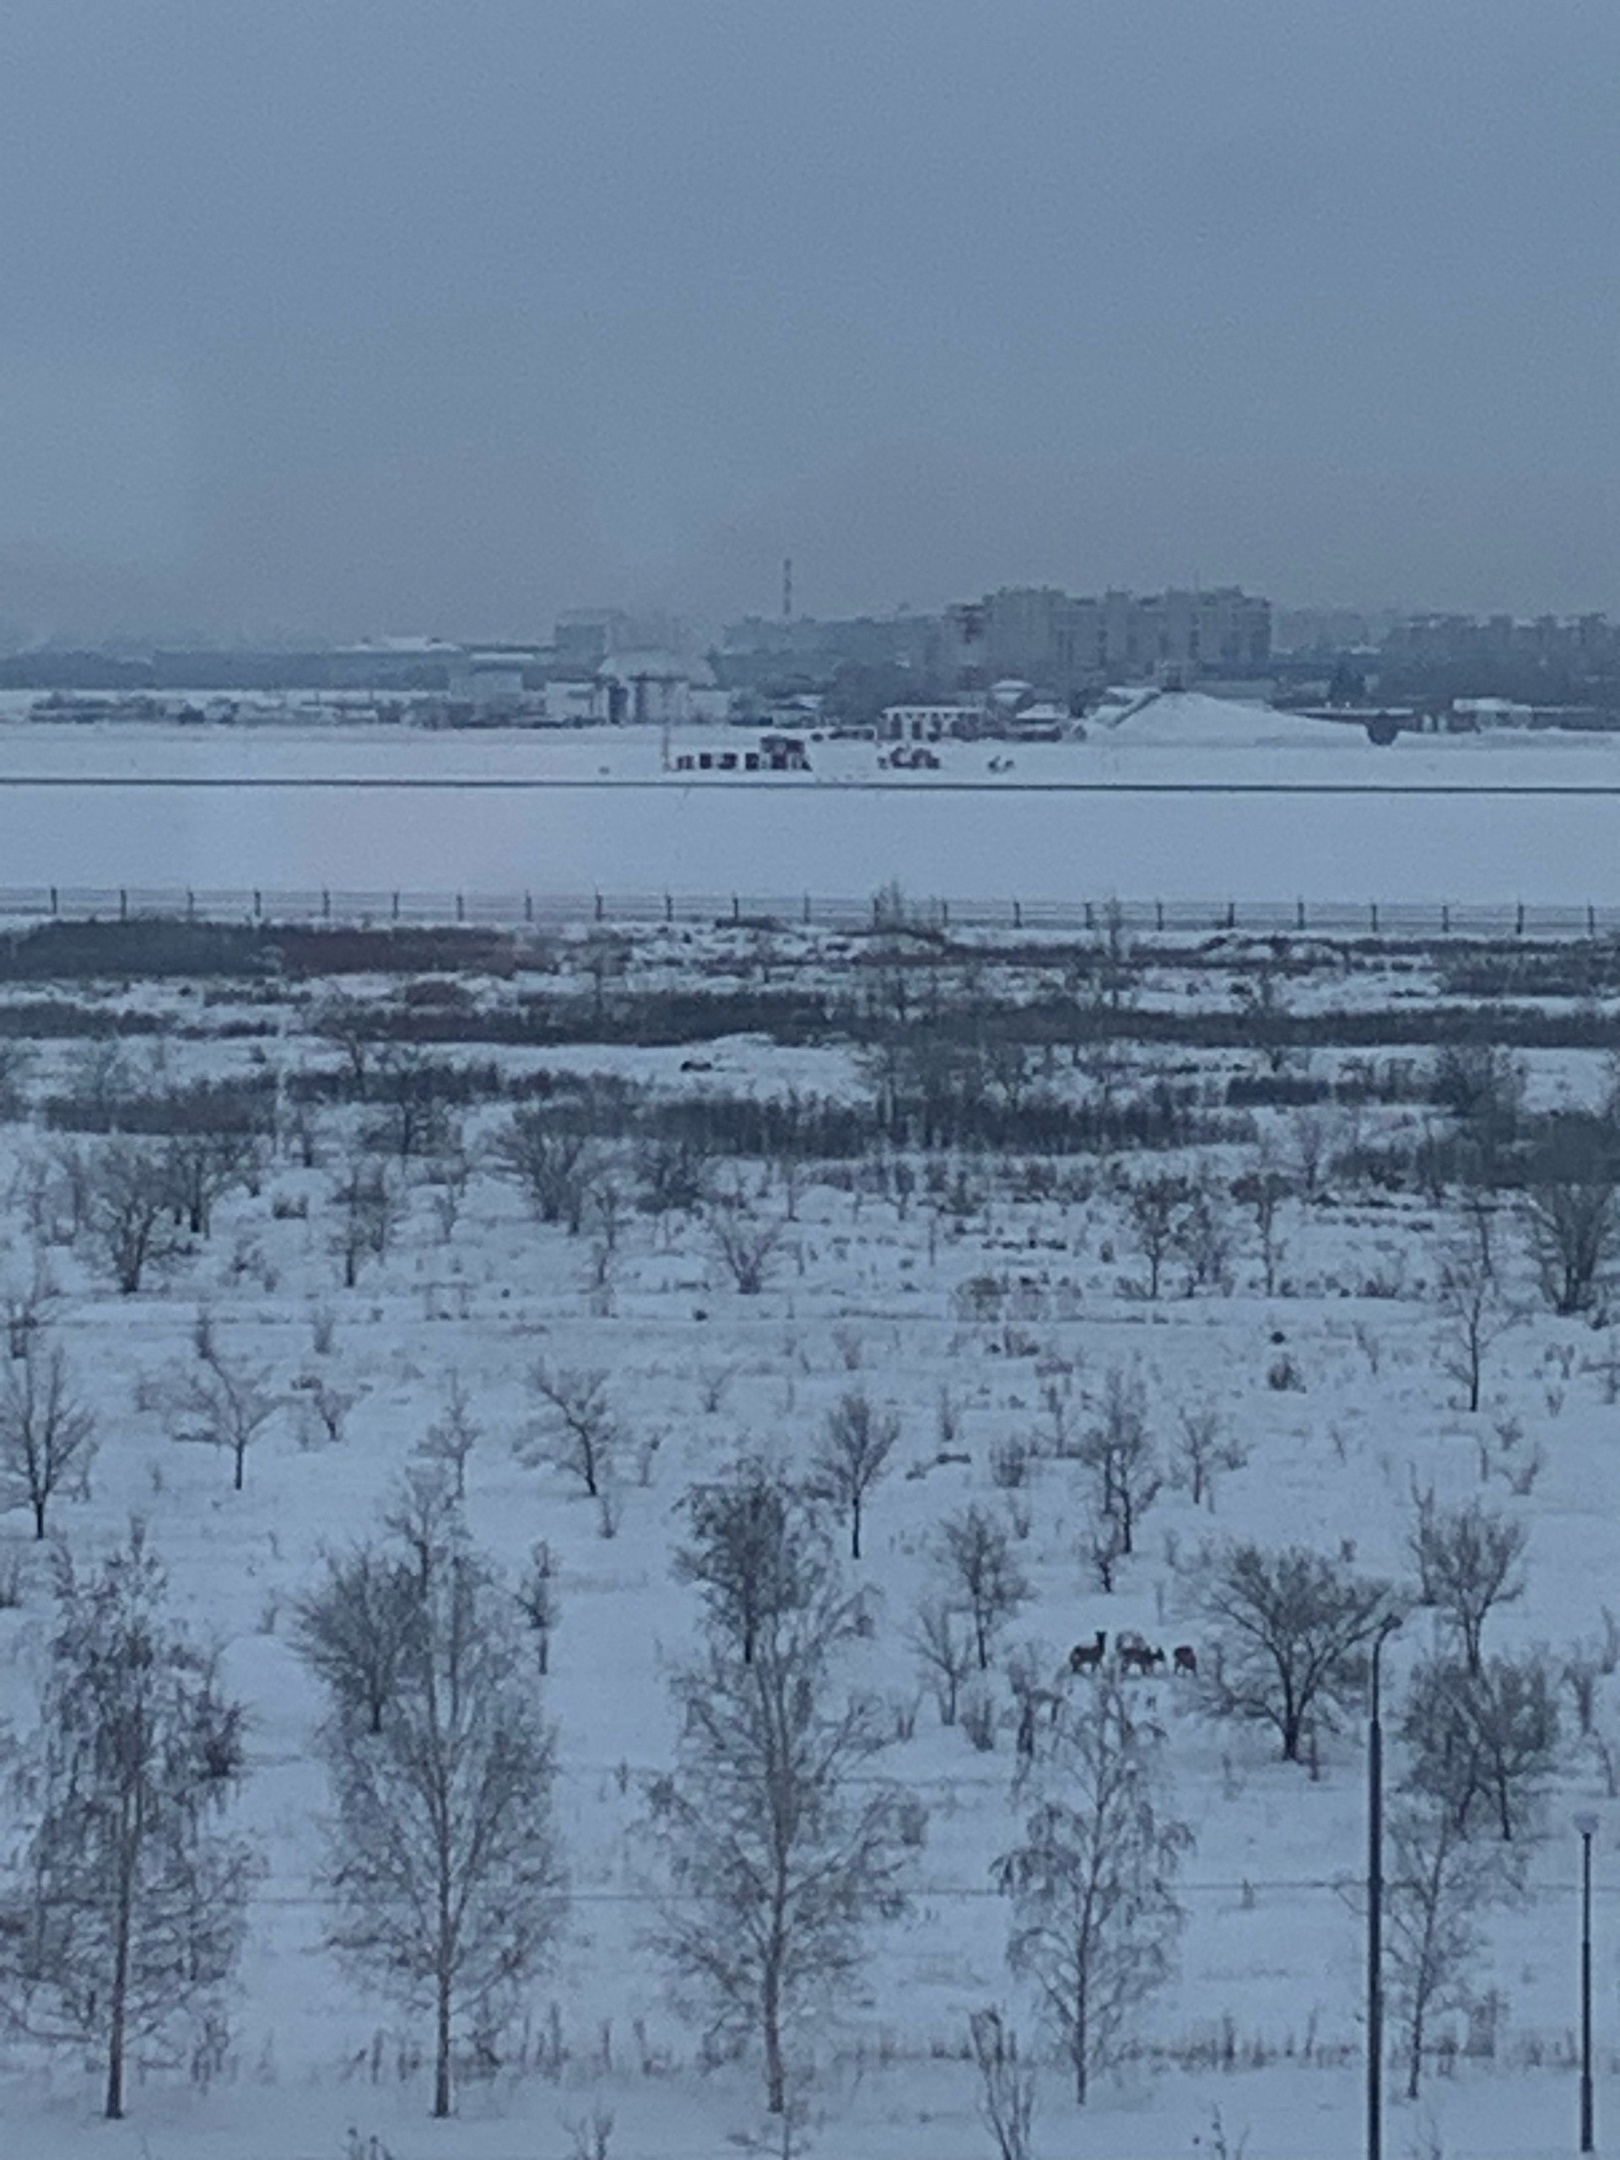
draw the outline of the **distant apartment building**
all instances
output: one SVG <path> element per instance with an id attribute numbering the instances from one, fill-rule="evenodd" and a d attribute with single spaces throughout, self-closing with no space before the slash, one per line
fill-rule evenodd
<path id="1" fill-rule="evenodd" d="M 1458 614 L 1428 614 L 1409 617 L 1393 627 L 1382 646 L 1386 659 L 1447 665 L 1488 661 L 1526 660 L 1540 664 L 1608 668 L 1620 661 L 1620 629 L 1601 613 L 1562 619 L 1548 614 L 1524 621 L 1504 613 L 1482 618 Z"/>
<path id="2" fill-rule="evenodd" d="M 1192 681 L 1210 677 L 1248 677 L 1265 671 L 1271 656 L 1271 604 L 1233 587 L 1143 595 L 1111 590 L 1098 597 L 1076 598 L 1054 588 L 1007 588 L 946 611 L 945 662 L 954 688 L 981 690 L 1006 677 L 1026 681 L 1065 698 L 1104 682 L 1125 680 Z"/>

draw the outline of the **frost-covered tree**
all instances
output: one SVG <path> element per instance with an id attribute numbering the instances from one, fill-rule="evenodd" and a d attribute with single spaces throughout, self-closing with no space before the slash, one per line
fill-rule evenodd
<path id="1" fill-rule="evenodd" d="M 872 1777 L 871 1764 L 891 1735 L 877 1703 L 840 1688 L 837 1655 L 856 1625 L 857 1605 L 844 1597 L 829 1564 L 811 1601 L 778 1608 L 762 1617 L 747 1661 L 734 1628 L 711 1623 L 704 1654 L 673 1678 L 684 1727 L 675 1768 L 651 1787 L 648 1829 L 658 1855 L 664 1892 L 652 1940 L 714 2032 L 754 2037 L 763 2049 L 768 2111 L 781 2116 L 786 2104 L 789 2050 L 795 2029 L 858 1971 L 868 1925 L 901 1910 L 909 1809 L 901 1789 Z"/>
<path id="2" fill-rule="evenodd" d="M 828 1416 L 811 1468 L 814 1488 L 849 1517 L 851 1559 L 860 1560 L 863 1512 L 867 1498 L 885 1472 L 902 1427 L 897 1411 L 878 1407 L 862 1389 L 846 1392 Z"/>
<path id="3" fill-rule="evenodd" d="M 385 1715 L 396 1695 L 417 1605 L 417 1578 L 409 1561 L 400 1553 L 372 1544 L 360 1544 L 341 1554 L 326 1554 L 321 1579 L 298 1599 L 293 1614 L 294 1646 L 336 1700 L 344 1702 L 372 1735 L 381 1734 Z"/>
<path id="4" fill-rule="evenodd" d="M 1304 1547 L 1271 1550 L 1243 1541 L 1216 1558 L 1204 1595 L 1205 1612 L 1219 1632 L 1220 1657 L 1213 1677 L 1218 1702 L 1228 1714 L 1272 1726 L 1278 1735 L 1284 1760 L 1297 1761 L 1308 1721 L 1325 1721 L 1359 1695 L 1365 1673 L 1362 1652 L 1389 1611 L 1389 1588 L 1380 1581 L 1363 1578 Z"/>
<path id="5" fill-rule="evenodd" d="M 1438 1286 L 1442 1363 L 1447 1376 L 1464 1390 L 1468 1412 L 1479 1412 L 1486 1359 L 1490 1351 L 1519 1317 L 1504 1292 L 1488 1243 L 1471 1229 L 1453 1239 L 1442 1255 Z"/>
<path id="6" fill-rule="evenodd" d="M 600 1499 L 604 1487 L 611 1482 L 622 1435 L 610 1404 L 607 1370 L 558 1368 L 539 1360 L 529 1373 L 529 1384 L 538 1401 L 540 1413 L 536 1429 L 518 1440 L 516 1451 L 524 1462 L 548 1464 L 579 1480 L 589 1498 Z"/>
<path id="7" fill-rule="evenodd" d="M 264 1369 L 227 1355 L 214 1340 L 206 1322 L 199 1334 L 196 1363 L 174 1374 L 163 1390 L 173 1421 L 176 1440 L 215 1447 L 230 1456 L 234 1491 L 243 1491 L 247 1455 L 283 1404 L 281 1398 L 270 1388 Z"/>
<path id="8" fill-rule="evenodd" d="M 1467 1670 L 1474 1675 L 1481 1670 L 1483 1625 L 1495 1606 L 1517 1600 L 1525 1587 L 1522 1560 L 1528 1538 L 1525 1526 L 1494 1513 L 1475 1500 L 1453 1509 L 1439 1506 L 1428 1491 L 1418 1495 L 1417 1519 L 1408 1544 L 1418 1572 L 1422 1603 L 1437 1608 L 1456 1630 Z"/>
<path id="9" fill-rule="evenodd" d="M 247 1901 L 258 1867 L 251 1849 L 216 1826 L 242 1775 L 242 1708 L 221 1690 L 213 1655 L 190 1643 L 168 1613 L 166 1574 L 137 1521 L 124 1544 L 91 1571 L 77 1572 L 65 1551 L 56 1560 L 57 1619 L 41 1706 L 41 1723 L 20 1785 L 30 1829 L 13 1900 L 14 1929 L 0 1939 L 0 1962 L 10 2009 L 26 2031 L 98 2050 L 105 2067 L 105 2114 L 122 2117 L 127 2056 L 131 2048 L 171 2049 L 186 2028 L 216 2009 L 243 1942 Z"/>
<path id="10" fill-rule="evenodd" d="M 419 1446 L 419 1452 L 429 1462 L 441 1465 L 449 1476 L 454 1497 L 459 1501 L 465 1497 L 466 1465 L 482 1434 L 482 1429 L 473 1417 L 471 1403 L 458 1373 L 452 1371 L 447 1378 L 441 1414 L 428 1426 Z"/>
<path id="11" fill-rule="evenodd" d="M 521 1648 L 515 1601 L 468 1539 L 452 1506 L 434 1516 L 411 1501 L 423 1538 L 405 1554 L 401 1575 L 409 1603 L 394 1683 L 377 1728 L 347 1684 L 329 1685 L 331 1709 L 318 1734 L 334 1797 L 325 1877 L 336 1908 L 327 1941 L 364 1982 L 433 2018 L 434 2116 L 451 2113 L 454 2035 L 463 2024 L 498 2025 L 516 1989 L 543 1966 L 555 1940 L 562 1909 L 561 1873 L 552 1818 L 553 1747 Z"/>
<path id="12" fill-rule="evenodd" d="M 744 1458 L 722 1479 L 693 1487 L 680 1503 L 690 1529 L 688 1541 L 676 1549 L 674 1571 L 679 1580 L 696 1584 L 704 1595 L 711 1631 L 734 1642 L 745 1664 L 751 1663 L 762 1634 L 777 1618 L 812 1603 L 816 1585 L 832 1564 L 825 1535 L 804 1495 L 792 1487 L 777 1467 L 758 1458 Z"/>
<path id="13" fill-rule="evenodd" d="M 946 1599 L 968 1615 L 979 1671 L 988 1671 L 995 1639 L 1029 1596 L 1029 1583 L 1013 1552 L 1007 1530 L 975 1502 L 941 1523 L 935 1548 Z"/>
<path id="14" fill-rule="evenodd" d="M 1620 1186 L 1616 1186 L 1620 1155 L 1620 1129 L 1607 1120 L 1569 1117 L 1553 1125 L 1528 1167 L 1523 1196 L 1523 1214 L 1530 1247 L 1547 1303 L 1560 1315 L 1578 1315 L 1599 1306 L 1620 1248 Z"/>
<path id="15" fill-rule="evenodd" d="M 1467 1841 L 1447 1807 L 1407 1795 L 1390 1812 L 1384 1890 L 1385 1956 L 1391 2006 L 1403 2030 L 1408 2100 L 1418 2099 L 1426 2044 L 1436 2015 L 1467 2005 L 1485 1944 L 1481 1922 L 1491 1903 L 1518 1894 L 1523 1866 L 1496 1847 Z"/>
<path id="16" fill-rule="evenodd" d="M 174 1219 L 173 1190 L 166 1158 L 157 1147 L 122 1138 L 109 1142 L 93 1159 L 89 1167 L 85 1224 L 93 1251 L 114 1278 L 121 1294 L 136 1295 L 150 1272 L 166 1265 L 186 1249 L 185 1235 Z"/>
<path id="17" fill-rule="evenodd" d="M 1127 1557 L 1133 1552 L 1136 1527 L 1162 1486 L 1162 1475 L 1149 1428 L 1145 1387 L 1138 1373 L 1117 1367 L 1109 1369 L 1097 1417 L 1082 1435 L 1077 1454 L 1092 1476 L 1095 1511 L 1118 1527 L 1117 1555 Z"/>
<path id="18" fill-rule="evenodd" d="M 1112 2060 L 1133 2009 L 1169 1977 L 1183 1917 L 1174 1892 L 1181 1855 L 1192 1843 L 1191 1831 L 1169 1813 L 1163 1765 L 1164 1734 L 1136 1712 L 1130 1691 L 1105 1674 L 1095 1686 L 1062 1702 L 1053 1734 L 1020 1785 L 1032 1802 L 1020 1842 L 996 1863 L 996 1880 L 1013 1907 L 1008 1957 L 1015 1972 L 1034 1980 L 1073 2069 L 1077 2102 L 1085 2104 L 1093 2075 Z"/>
<path id="19" fill-rule="evenodd" d="M 1561 1726 L 1554 1676 L 1541 1658 L 1485 1659 L 1476 1671 L 1448 1658 L 1424 1660 L 1413 1673 L 1400 1729 L 1409 1754 L 1408 1786 L 1446 1807 L 1459 1833 L 1467 1834 L 1481 1810 L 1488 1811 L 1502 1840 L 1509 1841 L 1532 1825 L 1540 1796 L 1558 1761 Z"/>
<path id="20" fill-rule="evenodd" d="M 34 1332 L 24 1334 L 22 1353 L 8 1358 L 0 1372 L 0 1508 L 28 1507 L 32 1512 L 37 1540 L 46 1537 L 48 1504 L 58 1492 L 74 1488 L 85 1493 L 97 1445 L 95 1417 L 76 1395 L 64 1352 L 59 1345 L 45 1346 Z"/>

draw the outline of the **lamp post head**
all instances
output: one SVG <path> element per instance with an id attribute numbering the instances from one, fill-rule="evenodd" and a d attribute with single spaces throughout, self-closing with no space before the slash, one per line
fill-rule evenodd
<path id="1" fill-rule="evenodd" d="M 1597 1813 L 1591 1810 L 1583 1810 L 1573 1815 L 1573 1826 L 1583 1839 L 1589 1839 L 1595 1836 L 1600 1826 L 1600 1819 Z"/>

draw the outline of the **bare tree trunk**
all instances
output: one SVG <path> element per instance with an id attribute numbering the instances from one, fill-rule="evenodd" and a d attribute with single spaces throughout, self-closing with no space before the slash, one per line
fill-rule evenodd
<path id="1" fill-rule="evenodd" d="M 105 2119 L 118 2120 L 123 2118 L 123 2089 L 130 1936 L 132 1923 L 130 1871 L 126 1865 L 121 1874 L 116 1922 L 115 1955 L 111 1994 L 105 2108 Z"/>
<path id="2" fill-rule="evenodd" d="M 853 1561 L 859 1561 L 861 1557 L 861 1503 L 858 1494 L 852 1504 L 851 1555 Z"/>
<path id="3" fill-rule="evenodd" d="M 776 2116 L 785 2113 L 785 2074 L 781 2043 L 779 1976 L 778 1961 L 774 1956 L 766 1964 L 763 1993 L 763 2024 L 768 2096 L 768 2112 Z"/>
<path id="4" fill-rule="evenodd" d="M 446 1964 L 441 1963 L 437 1983 L 434 2118 L 447 2118 L 451 2112 L 451 1989 L 450 1974 Z"/>

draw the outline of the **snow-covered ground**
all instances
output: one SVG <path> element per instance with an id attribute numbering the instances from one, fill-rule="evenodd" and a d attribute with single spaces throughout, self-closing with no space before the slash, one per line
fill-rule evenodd
<path id="1" fill-rule="evenodd" d="M 0 726 L 0 885 L 287 886 L 860 894 L 896 877 L 912 892 L 960 898 L 1391 901 L 1525 901 L 1578 905 L 1620 902 L 1620 793 L 1620 741 L 1601 737 L 1409 738 L 1383 750 L 1336 726 L 1193 697 L 1167 700 L 1080 745 L 941 745 L 939 772 L 881 772 L 873 744 L 816 743 L 808 777 L 663 773 L 657 730 L 437 734 L 384 727 L 320 729 Z M 752 736 L 681 731 L 676 750 L 745 746 Z"/>
<path id="2" fill-rule="evenodd" d="M 1035 1594 L 1008 1635 L 1053 1667 L 1098 1625 L 1206 1644 L 1189 1557 L 1203 1537 L 1310 1542 L 1369 1571 L 1405 1575 L 1413 1477 L 1449 1502 L 1482 1492 L 1530 1533 L 1528 1593 L 1490 1621 L 1493 1641 L 1512 1650 L 1600 1639 L 1620 1557 L 1620 1454 L 1600 1335 L 1538 1309 L 1521 1255 L 1510 1262 L 1527 1315 L 1491 1359 L 1486 1416 L 1462 1414 L 1435 1354 L 1440 1214 L 1424 1195 L 1331 1185 L 1320 1203 L 1286 1202 L 1278 1295 L 1267 1298 L 1242 1224 L 1229 1292 L 1144 1298 L 1122 1213 L 1086 1157 L 1068 1199 L 992 1159 L 964 1158 L 965 1207 L 891 1177 L 809 1170 L 774 1274 L 759 1297 L 731 1288 L 698 1219 L 627 1216 L 604 1299 L 581 1240 L 535 1224 L 487 1151 L 499 1110 L 476 1110 L 466 1128 L 475 1168 L 462 1216 L 447 1232 L 417 1171 L 397 1247 L 343 1291 L 328 1244 L 338 1143 L 356 1113 L 329 1112 L 318 1168 L 281 1153 L 259 1194 L 233 1194 L 207 1241 L 139 1296 L 121 1299 L 78 1249 L 55 1247 L 60 1336 L 103 1424 L 93 1500 L 59 1505 L 56 1525 L 81 1552 L 145 1514 L 189 1617 L 225 1640 L 227 1674 L 253 1715 L 243 1821 L 268 1851 L 227 2061 L 206 2089 L 169 2070 L 136 2083 L 127 2124 L 95 2122 L 95 2081 L 74 2058 L 0 2052 L 6 2150 L 56 2160 L 102 2151 L 129 2160 L 566 2159 L 569 2119 L 612 2108 L 612 2160 L 713 2160 L 761 2131 L 755 2064 L 708 2069 L 637 1940 L 646 1905 L 629 1838 L 647 1775 L 672 1759 L 668 1669 L 692 1641 L 695 1601 L 668 1571 L 679 1494 L 748 1445 L 797 1465 L 841 1392 L 860 1385 L 903 1415 L 898 1465 L 872 1501 L 864 1576 L 882 1595 L 861 1675 L 896 1705 L 898 1739 L 886 1762 L 929 1809 L 909 1915 L 876 1931 L 863 1985 L 801 2038 L 814 2072 L 806 2151 L 851 2160 L 970 2160 L 989 2151 L 962 2051 L 969 2011 L 1000 2000 L 1033 2036 L 1034 2010 L 1005 1973 L 1006 1912 L 989 1876 L 1017 1821 L 1007 1718 L 987 1753 L 938 1720 L 904 1640 L 941 1517 L 973 1498 L 1012 1521 Z M 288 1644 L 287 1612 L 325 1545 L 368 1533 L 455 1370 L 485 1431 L 469 1467 L 471 1529 L 514 1570 L 542 1536 L 561 1559 L 561 1618 L 545 1693 L 557 1725 L 573 1911 L 557 1971 L 534 1990 L 531 2045 L 487 2083 L 467 2082 L 454 2127 L 430 2125 L 414 2027 L 340 1981 L 319 1945 L 322 1912 L 311 1878 L 323 1786 L 308 1747 L 319 1700 Z M 1363 1864 L 1363 1753 L 1355 1727 L 1324 1742 L 1319 1778 L 1274 1760 L 1266 1737 L 1212 1719 L 1196 1684 L 1155 1679 L 1141 1693 L 1169 1728 L 1176 1806 L 1198 1833 L 1183 1885 L 1189 1920 L 1177 1980 L 1140 2013 L 1140 2056 L 1077 2114 L 1060 2068 L 1047 2070 L 1035 2149 L 1049 2160 L 1158 2160 L 1226 2151 L 1271 2160 L 1360 2151 L 1360 1926 L 1341 1886 Z M 1595 1755 L 1572 1742 L 1549 1801 L 1532 1902 L 1494 1917 L 1473 1994 L 1499 1997 L 1491 2054 L 1431 2071 L 1420 2106 L 1390 2100 L 1391 2159 L 1533 2160 L 1572 2148 L 1577 1903 L 1571 1807 L 1608 1804 Z M 1084 1502 L 1077 1466 L 1044 1448 L 1021 1490 L 991 1474 L 995 1445 L 1089 1418 L 1111 1368 L 1140 1372 L 1164 1449 L 1181 1405 L 1208 1401 L 1248 1452 L 1205 1511 L 1167 1489 L 1109 1598 L 1078 1557 Z M 105 985 L 89 1008 L 184 1030 L 163 1040 L 166 1077 L 337 1068 L 339 1053 L 312 1025 L 328 985 L 279 990 Z M 623 1072 L 672 1090 L 859 1097 L 867 1085 L 846 1045 L 730 1037 L 691 1052 L 597 1046 L 496 1052 L 505 1069 Z M 534 1414 L 523 1376 L 537 1358 L 606 1369 L 635 1464 L 613 1540 L 557 1473 L 521 1467 L 510 1446 Z M 142 1383 L 188 1357 L 201 1304 L 228 1352 L 262 1366 L 287 1402 L 233 1495 L 225 1461 L 172 1442 Z M 783 979 L 784 958 L 835 976 L 848 952 L 684 932 L 645 940 L 633 965 L 670 987 Z M 1620 2109 L 1620 1850 L 1611 1821 L 1599 1836 L 1600 2123 Z M 0 1616 L 0 1708 L 26 1727 L 47 1617 L 44 1571 L 25 1548 L 26 1599 Z M 1291 1010 L 1433 1000 L 1441 986 L 1409 957 L 1291 986 Z M 29 1265 L 23 1198 L 46 1137 L 19 1122 L 0 1128 L 0 1277 Z M 1141 990 L 1146 1009 L 1231 1012 L 1244 954 L 1226 975 L 1165 961 Z M 1537 1052 L 1531 1100 L 1595 1102 L 1605 1080 L 1597 1052 Z M 1545 1465 L 1523 1494 L 1481 1470 L 1481 1438 L 1512 1417 Z M 464 983 L 475 1012 L 581 990 L 543 951 L 544 973 Z M 293 1406 L 311 1372 L 357 1397 L 342 1441 L 312 1443 Z M 1166 1053 L 1207 1104 L 1264 1061 L 1240 1049 Z M 84 1058 L 72 1037 L 49 1038 L 27 1083 L 37 1101 L 60 1091 Z M 1357 1114 L 1363 1140 L 1419 1131 L 1433 1112 L 1410 1102 Z M 1174 1159 L 1228 1177 L 1250 1159 L 1237 1141 Z M 1430 1636 L 1420 1613 L 1390 1653 L 1392 1692 Z M 408 1009 L 402 985 L 377 977 L 343 985 L 375 1009 Z M 28 999 L 84 997 L 83 986 L 39 984 L 5 994 L 25 1038 Z M 964 1462 L 939 1462 L 941 1391 L 956 1404 Z M 1282 1110 L 1261 1122 L 1290 1163 L 1307 1136 Z M 780 1177 L 741 1165 L 762 1209 L 789 1205 Z M 544 2072 L 535 2059 L 554 2004 L 566 2060 Z M 1137 1046 L 1116 1086 L 1148 1081 L 1153 1061 Z M 312 1309 L 335 1316 L 332 1347 L 318 1348 Z M 1267 1380 L 1284 1349 L 1301 1385 Z M 1620 1717 L 1611 1679 L 1599 1717 Z"/>

